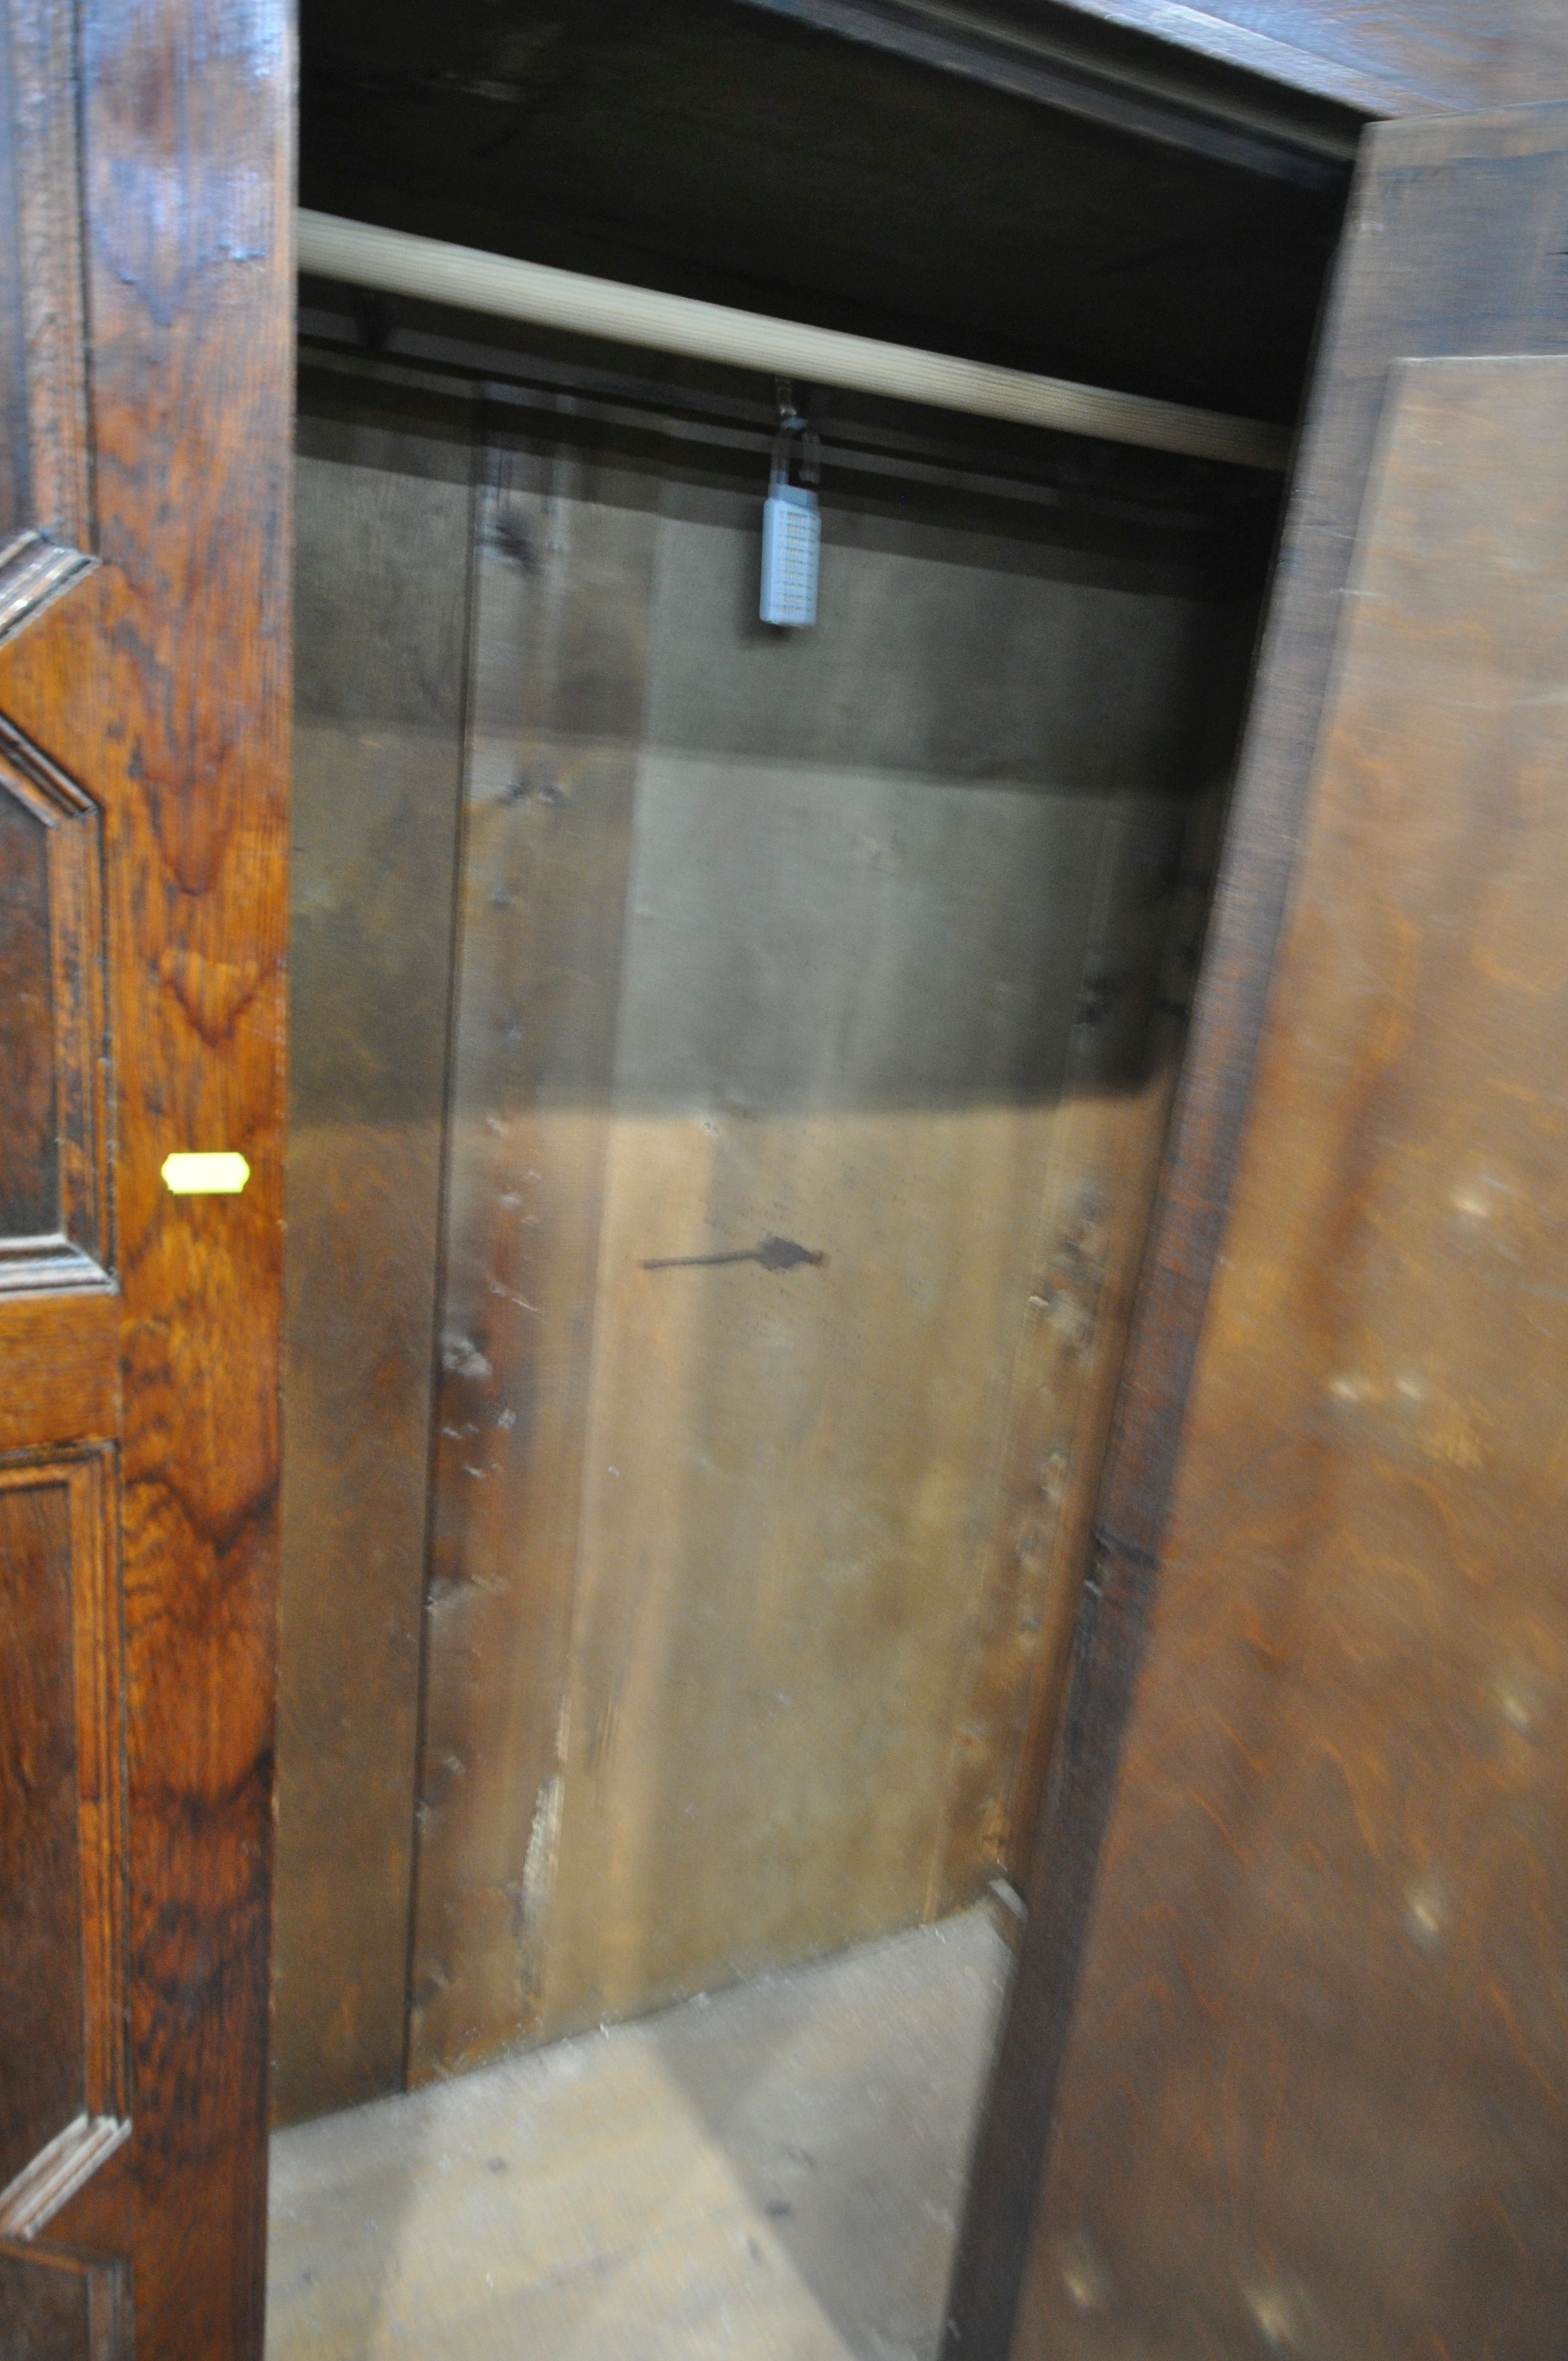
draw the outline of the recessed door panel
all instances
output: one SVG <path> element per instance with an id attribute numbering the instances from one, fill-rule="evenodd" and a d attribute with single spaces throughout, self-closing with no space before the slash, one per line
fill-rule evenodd
<path id="1" fill-rule="evenodd" d="M 106 2259 L 0 2246 L 0 2350 L 8 2361 L 118 2361 L 126 2349 L 124 2333 L 126 2313 L 123 2268 Z"/>
<path id="2" fill-rule="evenodd" d="M 0 721 L 0 1292 L 102 1286 L 108 1252 L 105 1115 L 107 1081 L 99 815 L 93 799 L 17 731 Z"/>
<path id="3" fill-rule="evenodd" d="M 108 1521 L 112 1477 L 106 1452 L 0 1467 L 0 2233 L 33 2235 L 123 2135 L 119 1651 L 119 1609 Z"/>

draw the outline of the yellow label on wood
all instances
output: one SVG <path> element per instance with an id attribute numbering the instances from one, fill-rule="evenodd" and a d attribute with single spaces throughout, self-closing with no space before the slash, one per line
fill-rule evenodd
<path id="1" fill-rule="evenodd" d="M 177 1194 L 203 1193 L 237 1193 L 243 1191 L 249 1177 L 249 1167 L 244 1156 L 235 1151 L 177 1152 L 168 1155 L 161 1168 L 162 1177 L 170 1191 Z"/>

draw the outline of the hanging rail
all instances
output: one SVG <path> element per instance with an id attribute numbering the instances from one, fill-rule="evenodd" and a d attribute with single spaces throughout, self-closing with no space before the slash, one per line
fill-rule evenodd
<path id="1" fill-rule="evenodd" d="M 302 209 L 296 214 L 296 266 L 330 279 L 554 328 L 954 411 L 1262 469 L 1282 470 L 1288 462 L 1288 433 L 1263 422 L 965 359 L 613 281 Z"/>

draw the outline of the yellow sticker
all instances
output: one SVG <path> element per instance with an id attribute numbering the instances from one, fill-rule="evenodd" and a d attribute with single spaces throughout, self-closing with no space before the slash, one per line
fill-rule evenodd
<path id="1" fill-rule="evenodd" d="M 243 1191 L 249 1177 L 249 1167 L 244 1156 L 236 1151 L 177 1152 L 168 1155 L 160 1170 L 170 1191 L 180 1194 L 203 1193 L 237 1193 Z"/>

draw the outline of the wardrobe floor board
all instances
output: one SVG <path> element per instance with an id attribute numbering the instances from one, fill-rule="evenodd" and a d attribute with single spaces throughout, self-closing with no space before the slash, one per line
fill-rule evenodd
<path id="1" fill-rule="evenodd" d="M 989 1904 L 943 1922 L 431 2086 L 279 2133 L 272 2141 L 267 2361 L 923 2361 L 935 2352 L 970 2138 L 1011 1960 Z"/>

